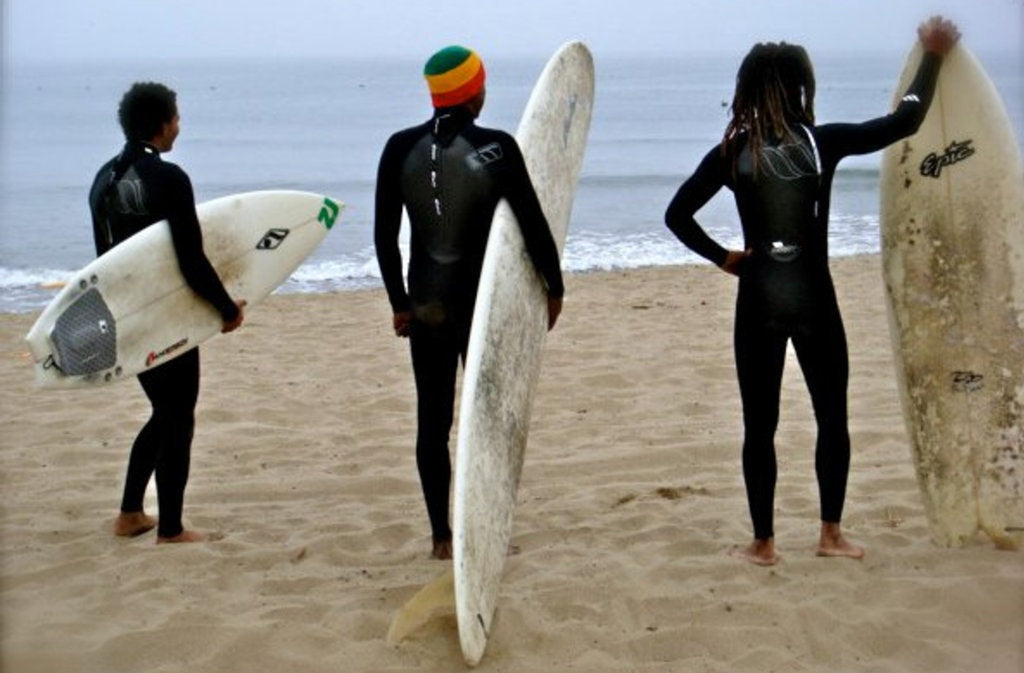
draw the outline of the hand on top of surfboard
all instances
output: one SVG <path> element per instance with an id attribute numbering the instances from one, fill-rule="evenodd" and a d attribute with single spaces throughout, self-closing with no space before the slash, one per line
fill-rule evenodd
<path id="1" fill-rule="evenodd" d="M 944 57 L 959 40 L 961 34 L 954 23 L 940 16 L 933 16 L 919 26 L 918 35 L 924 50 Z"/>

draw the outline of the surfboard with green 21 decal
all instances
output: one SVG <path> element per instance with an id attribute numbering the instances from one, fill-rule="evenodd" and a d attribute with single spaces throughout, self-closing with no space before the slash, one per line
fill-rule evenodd
<path id="1" fill-rule="evenodd" d="M 34 360 L 36 379 L 41 386 L 59 388 L 105 384 L 129 378 L 175 358 L 220 332 L 223 323 L 218 312 L 189 288 L 179 269 L 167 222 L 161 221 L 146 228 L 75 273 L 43 312 L 25 337 Z M 232 298 L 247 301 L 246 312 L 281 285 L 318 246 L 338 220 L 344 204 L 324 195 L 300 191 L 273 190 L 242 193 L 213 200 L 197 205 L 206 253 Z"/>

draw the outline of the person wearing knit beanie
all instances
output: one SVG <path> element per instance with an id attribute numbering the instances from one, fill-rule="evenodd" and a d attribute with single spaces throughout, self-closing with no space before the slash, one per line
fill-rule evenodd
<path id="1" fill-rule="evenodd" d="M 430 57 L 423 70 L 434 109 L 430 120 L 391 135 L 382 153 L 377 174 L 374 240 L 381 275 L 393 313 L 392 327 L 396 336 L 409 338 L 417 400 L 416 461 L 431 529 L 434 559 L 451 559 L 452 533 L 449 522 L 451 463 L 448 443 L 453 419 L 458 361 L 464 361 L 487 239 L 497 203 L 504 199 L 513 210 L 529 256 L 548 292 L 548 326 L 553 326 L 561 310 L 564 290 L 558 252 L 515 137 L 504 131 L 475 124 L 485 100 L 485 69 L 478 53 L 463 46 L 447 46 Z M 408 214 L 409 240 L 408 273 L 406 277 L 399 238 L 403 210 Z"/>
<path id="2" fill-rule="evenodd" d="M 448 46 L 434 54 L 425 64 L 424 73 L 432 99 L 433 107 L 438 108 L 446 108 L 466 104 L 483 92 L 486 74 L 482 61 L 477 53 L 470 49 L 460 46 Z"/>

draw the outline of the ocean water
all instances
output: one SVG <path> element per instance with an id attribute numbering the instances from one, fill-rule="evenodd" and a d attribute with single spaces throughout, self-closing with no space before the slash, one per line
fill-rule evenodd
<path id="1" fill-rule="evenodd" d="M 97 168 L 119 150 L 123 142 L 115 114 L 120 95 L 135 80 L 160 80 L 178 91 L 182 130 L 174 150 L 165 156 L 189 172 L 199 201 L 248 190 L 284 188 L 323 192 L 347 204 L 339 225 L 280 291 L 309 292 L 378 286 L 380 281 L 372 244 L 374 178 L 380 151 L 391 132 L 427 119 L 431 109 L 417 60 L 394 61 L 82 63 L 6 66 L 0 101 L 0 312 L 39 311 L 55 294 L 44 286 L 62 281 L 94 257 L 86 195 Z M 597 94 L 588 145 L 562 265 L 569 272 L 701 262 L 667 231 L 662 218 L 669 199 L 723 133 L 740 53 L 654 59 L 596 56 Z M 884 54 L 816 57 L 818 88 L 816 110 L 819 122 L 864 120 L 887 112 L 904 55 Z M 834 256 L 878 251 L 878 154 L 844 160 L 834 183 L 829 244 Z M 479 123 L 513 131 L 546 58 L 488 59 L 488 100 Z M 1004 99 L 1019 141 L 1024 138 L 1024 77 L 1018 54 L 978 54 Z M 720 242 L 738 247 L 741 237 L 730 192 L 722 191 L 697 217 Z"/>

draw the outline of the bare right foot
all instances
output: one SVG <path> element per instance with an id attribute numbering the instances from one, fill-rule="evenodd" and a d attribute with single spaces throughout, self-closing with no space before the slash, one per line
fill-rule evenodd
<path id="1" fill-rule="evenodd" d="M 143 510 L 136 512 L 121 512 L 115 521 L 113 526 L 115 535 L 127 537 L 135 537 L 143 534 L 153 529 L 157 524 L 157 520 L 153 517 L 146 515 Z"/>
<path id="2" fill-rule="evenodd" d="M 735 547 L 730 552 L 730 556 L 742 559 L 754 564 L 761 566 L 772 566 L 778 563 L 779 558 L 774 551 L 774 542 L 772 537 L 764 540 L 756 539 L 745 547 Z"/>
<path id="3" fill-rule="evenodd" d="M 440 560 L 448 560 L 452 559 L 452 544 L 451 540 L 444 540 L 442 541 L 434 540 L 432 554 L 431 553 L 432 558 Z"/>
<path id="4" fill-rule="evenodd" d="M 189 543 L 198 542 L 210 542 L 222 539 L 224 535 L 217 533 L 202 533 L 197 531 L 183 530 L 180 534 L 170 537 L 157 536 L 157 544 Z"/>

